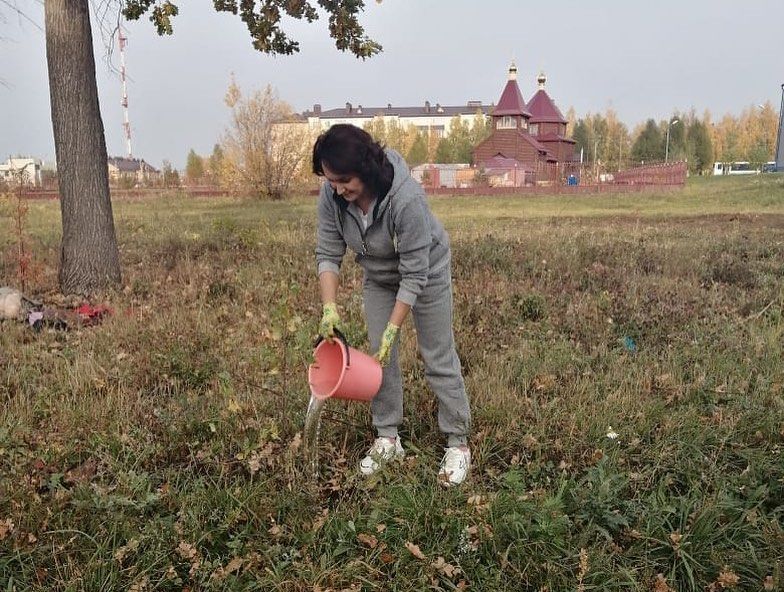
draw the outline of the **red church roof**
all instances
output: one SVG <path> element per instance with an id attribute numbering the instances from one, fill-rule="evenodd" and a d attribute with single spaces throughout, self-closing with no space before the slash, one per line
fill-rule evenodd
<path id="1" fill-rule="evenodd" d="M 576 141 L 570 138 L 557 134 L 551 132 L 545 134 L 536 136 L 537 141 L 542 142 L 552 142 L 556 141 L 561 142 L 566 142 L 576 144 Z"/>
<path id="2" fill-rule="evenodd" d="M 531 114 L 530 123 L 562 123 L 566 125 L 567 121 L 547 93 L 544 88 L 546 80 L 544 73 L 541 73 L 537 79 L 539 85 L 539 89 L 531 99 L 527 106 Z"/>
<path id="3" fill-rule="evenodd" d="M 523 97 L 516 80 L 517 70 L 516 66 L 512 64 L 509 69 L 509 78 L 507 83 L 495 108 L 492 113 L 493 116 L 522 115 L 530 118 L 530 114 L 526 108 L 526 104 Z"/>
<path id="4" fill-rule="evenodd" d="M 528 108 L 531 114 L 530 123 L 567 123 L 567 121 L 544 89 L 539 89 L 528 104 Z"/>

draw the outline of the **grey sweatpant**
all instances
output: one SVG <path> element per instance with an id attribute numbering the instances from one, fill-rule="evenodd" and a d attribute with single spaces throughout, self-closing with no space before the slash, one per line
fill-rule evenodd
<path id="1" fill-rule="evenodd" d="M 438 399 L 438 423 L 440 431 L 447 436 L 447 446 L 466 445 L 470 422 L 470 411 L 459 359 L 456 351 L 452 326 L 452 291 L 450 266 L 448 266 L 436 276 L 430 278 L 422 293 L 418 297 L 412 310 L 419 350 L 424 362 L 426 380 Z M 395 437 L 403 418 L 403 391 L 398 356 L 398 342 L 393 347 L 388 365 L 384 368 L 381 388 L 371 404 L 372 420 L 379 436 Z M 363 291 L 365 315 L 368 328 L 371 351 L 378 351 L 382 334 L 388 322 L 396 300 L 397 287 L 381 285 L 365 277 Z"/>

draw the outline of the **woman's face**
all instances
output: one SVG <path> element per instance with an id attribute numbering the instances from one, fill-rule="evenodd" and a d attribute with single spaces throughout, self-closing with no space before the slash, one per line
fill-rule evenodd
<path id="1" fill-rule="evenodd" d="M 354 175 L 340 175 L 330 170 L 326 164 L 322 162 L 322 170 L 325 178 L 330 184 L 337 194 L 349 202 L 362 201 L 372 198 L 366 186 L 358 176 Z"/>

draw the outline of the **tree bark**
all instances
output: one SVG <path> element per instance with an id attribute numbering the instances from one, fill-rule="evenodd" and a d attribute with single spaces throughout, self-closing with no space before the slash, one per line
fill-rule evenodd
<path id="1" fill-rule="evenodd" d="M 52 118 L 61 203 L 62 231 L 59 279 L 61 292 L 87 295 L 94 291 L 118 284 L 121 280 L 119 257 L 109 190 L 107 156 L 103 125 L 99 107 L 88 0 L 45 0 L 46 43 Z"/>

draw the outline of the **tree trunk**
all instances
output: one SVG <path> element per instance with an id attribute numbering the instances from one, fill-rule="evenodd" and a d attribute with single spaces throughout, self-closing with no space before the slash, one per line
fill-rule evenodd
<path id="1" fill-rule="evenodd" d="M 62 233 L 59 280 L 62 292 L 86 295 L 95 290 L 118 284 L 121 279 L 119 259 L 108 181 L 107 153 L 98 98 L 88 0 L 45 0 L 46 43 L 52 117 L 61 203 Z"/>

